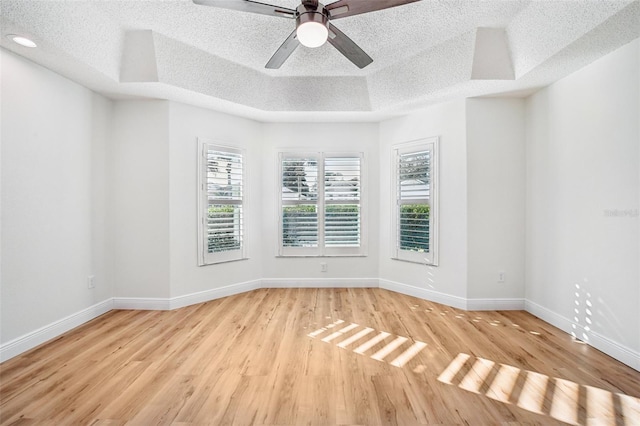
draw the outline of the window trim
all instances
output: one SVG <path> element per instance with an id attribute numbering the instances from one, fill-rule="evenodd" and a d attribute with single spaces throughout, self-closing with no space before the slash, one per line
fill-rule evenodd
<path id="1" fill-rule="evenodd" d="M 198 266 L 204 266 L 249 259 L 246 257 L 247 243 L 248 239 L 246 230 L 247 202 L 248 195 L 247 180 L 246 153 L 244 149 L 224 144 L 214 140 L 203 138 L 198 138 L 197 185 L 198 185 L 197 220 L 197 224 Z M 241 206 L 242 210 L 242 236 L 240 248 L 235 250 L 230 250 L 212 253 L 208 253 L 208 239 L 206 235 L 206 226 L 209 206 L 206 168 L 207 157 L 207 153 L 209 149 L 241 155 L 242 159 L 242 196 L 238 203 L 235 199 L 232 204 L 237 204 Z"/>
<path id="2" fill-rule="evenodd" d="M 392 188 L 391 211 L 392 224 L 391 228 L 392 240 L 391 259 L 434 266 L 438 266 L 439 260 L 439 161 L 439 136 L 434 136 L 392 145 L 391 167 L 392 173 Z M 400 249 L 400 241 L 399 208 L 402 203 L 400 202 L 399 161 L 400 155 L 414 153 L 421 151 L 431 151 L 431 162 L 429 196 L 430 213 L 429 218 L 429 253 L 417 252 Z"/>
<path id="3" fill-rule="evenodd" d="M 367 185 L 367 170 L 364 152 L 344 151 L 346 152 L 330 151 L 324 152 L 303 150 L 283 150 L 278 152 L 277 167 L 277 208 L 278 238 L 277 257 L 364 257 L 368 256 L 367 198 L 368 194 Z M 283 242 L 283 206 L 296 204 L 290 202 L 284 203 L 282 197 L 282 163 L 284 158 L 315 158 L 318 163 L 318 195 L 316 203 L 318 211 L 318 247 L 284 247 Z M 336 158 L 352 157 L 360 159 L 360 185 L 359 189 L 360 223 L 360 245 L 356 247 L 333 247 L 325 245 L 325 208 L 327 204 L 339 204 L 337 203 L 326 203 L 325 180 L 325 160 L 332 157 Z"/>

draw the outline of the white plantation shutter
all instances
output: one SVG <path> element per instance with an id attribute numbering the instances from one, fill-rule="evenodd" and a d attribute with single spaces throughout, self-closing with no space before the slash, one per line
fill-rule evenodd
<path id="1" fill-rule="evenodd" d="M 318 158 L 314 156 L 289 156 L 281 158 L 281 188 L 282 246 L 293 248 L 315 248 L 319 246 L 318 197 Z"/>
<path id="2" fill-rule="evenodd" d="M 326 157 L 324 168 L 325 224 L 324 234 L 326 247 L 359 247 L 361 232 L 360 209 L 361 177 L 361 157 Z"/>
<path id="3" fill-rule="evenodd" d="M 400 154 L 398 158 L 398 193 L 399 219 L 398 223 L 399 231 L 399 249 L 429 253 L 430 235 L 430 222 L 429 218 L 430 206 L 430 175 L 431 152 L 426 150 Z"/>
<path id="4" fill-rule="evenodd" d="M 237 149 L 201 142 L 200 191 L 200 229 L 199 256 L 201 265 L 236 260 L 244 258 L 244 161 L 242 151 Z"/>
<path id="5" fill-rule="evenodd" d="M 363 160 L 361 154 L 325 154 L 321 153 L 309 154 L 281 153 L 280 158 L 281 190 L 280 195 L 280 254 L 284 256 L 321 256 L 364 255 L 362 227 L 362 176 Z"/>
<path id="6" fill-rule="evenodd" d="M 437 181 L 437 138 L 431 138 L 408 144 L 404 144 L 395 148 L 395 186 L 396 202 L 394 207 L 395 227 L 394 232 L 396 244 L 393 257 L 398 259 L 429 264 L 437 264 Z"/>

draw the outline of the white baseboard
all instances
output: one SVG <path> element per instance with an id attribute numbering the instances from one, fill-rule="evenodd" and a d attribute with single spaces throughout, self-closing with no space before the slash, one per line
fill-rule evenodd
<path id="1" fill-rule="evenodd" d="M 315 279 L 297 278 L 293 279 L 289 278 L 272 278 L 261 280 L 261 287 L 264 288 L 379 288 L 378 278 L 352 278 L 336 279 L 332 278 L 322 279 Z"/>
<path id="2" fill-rule="evenodd" d="M 170 309 L 176 309 L 194 304 L 207 302 L 213 300 L 263 288 L 261 280 L 254 280 L 245 282 L 208 290 L 171 298 L 169 303 Z"/>
<path id="3" fill-rule="evenodd" d="M 487 299 L 483 298 L 481 299 L 467 299 L 466 304 L 466 309 L 472 311 L 495 310 L 499 310 L 503 311 L 510 310 L 525 310 L 525 300 L 522 298 L 505 298 Z"/>
<path id="4" fill-rule="evenodd" d="M 110 298 L 105 300 L 59 320 L 5 343 L 0 345 L 0 362 L 3 362 L 29 350 L 89 321 L 112 310 L 113 308 L 113 299 Z"/>
<path id="5" fill-rule="evenodd" d="M 570 334 L 574 329 L 574 323 L 567 318 L 529 300 L 516 298 L 504 299 L 468 299 L 402 283 L 376 278 L 348 279 L 299 279 L 279 278 L 273 279 L 254 280 L 172 298 L 128 298 L 116 297 L 108 299 L 8 342 L 0 345 L 0 362 L 8 360 L 91 320 L 113 309 L 160 310 L 170 310 L 263 288 L 380 288 L 466 310 L 525 310 L 546 322 Z M 590 338 L 589 344 L 625 364 L 640 371 L 640 353 L 592 331 L 586 331 L 580 324 L 575 324 L 580 333 L 587 332 Z"/>
<path id="6" fill-rule="evenodd" d="M 175 297 L 171 298 L 135 298 L 115 297 L 113 308 L 125 310 L 171 310 L 199 303 L 202 303 L 221 298 L 230 296 L 257 289 L 262 288 L 260 279 L 251 281 L 240 283 Z"/>
<path id="7" fill-rule="evenodd" d="M 525 310 L 525 300 L 520 298 L 502 298 L 490 299 L 486 298 L 480 299 L 468 299 L 439 292 L 392 281 L 380 279 L 380 288 L 416 297 L 465 310 L 475 311 L 488 310 Z"/>
<path id="8" fill-rule="evenodd" d="M 113 297 L 113 308 L 119 310 L 170 310 L 171 302 L 171 298 L 148 298 L 126 297 Z"/>
<path id="9" fill-rule="evenodd" d="M 639 371 L 640 371 L 640 353 L 591 330 L 585 330 L 583 325 L 575 323 L 567 318 L 540 305 L 527 299 L 525 310 L 535 316 L 569 334 L 574 333 L 574 326 L 580 336 L 585 332 L 589 338 L 588 344 L 621 362 Z"/>
<path id="10" fill-rule="evenodd" d="M 462 309 L 467 309 L 467 299 L 439 292 L 392 281 L 383 279 L 379 279 L 379 287 L 388 290 L 411 296 Z"/>

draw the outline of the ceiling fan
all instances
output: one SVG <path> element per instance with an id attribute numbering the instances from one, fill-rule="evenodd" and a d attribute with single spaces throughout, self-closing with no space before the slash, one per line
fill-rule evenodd
<path id="1" fill-rule="evenodd" d="M 373 59 L 348 37 L 331 23 L 332 20 L 355 15 L 381 10 L 414 2 L 419 0 L 339 0 L 325 6 L 317 0 L 305 0 L 295 9 L 284 8 L 251 0 L 192 0 L 196 4 L 203 5 L 292 19 L 296 19 L 296 28 L 273 55 L 264 68 L 279 69 L 297 47 L 301 44 L 307 47 L 313 48 L 321 46 L 327 41 L 355 65 L 362 69 L 371 63 Z"/>

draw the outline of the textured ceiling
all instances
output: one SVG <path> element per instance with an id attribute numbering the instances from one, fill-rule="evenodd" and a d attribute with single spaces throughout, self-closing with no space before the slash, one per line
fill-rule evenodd
<path id="1" fill-rule="evenodd" d="M 190 0 L 0 0 L 2 38 L 0 45 L 53 70 L 96 91 L 116 98 L 145 97 L 175 100 L 263 120 L 375 120 L 434 103 L 462 97 L 528 92 L 547 85 L 640 36 L 640 0 L 629 1 L 581 0 L 561 1 L 489 0 L 476 1 L 424 0 L 395 8 L 341 19 L 333 22 L 375 60 L 361 71 L 329 44 L 314 50 L 300 46 L 279 70 L 268 70 L 263 67 L 296 25 L 293 20 L 196 5 Z M 8 39 L 7 34 L 27 35 L 40 45 L 35 49 L 22 48 Z M 294 9 L 300 0 L 260 0 Z"/>

